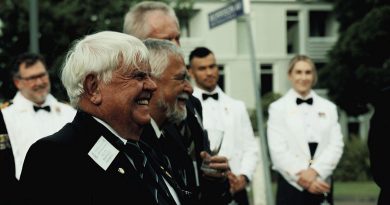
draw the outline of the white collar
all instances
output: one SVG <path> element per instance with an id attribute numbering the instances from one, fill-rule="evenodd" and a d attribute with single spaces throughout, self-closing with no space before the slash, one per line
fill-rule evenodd
<path id="1" fill-rule="evenodd" d="M 37 105 L 22 95 L 20 91 L 18 91 L 12 101 L 14 106 L 19 109 L 26 110 L 26 109 L 29 110 L 33 111 L 33 107 L 34 105 L 37 106 Z M 49 93 L 47 96 L 45 102 L 40 106 L 52 106 L 58 102 L 56 98 L 55 98 Z"/>
<path id="2" fill-rule="evenodd" d="M 302 96 L 292 88 L 291 88 L 289 92 L 294 98 L 300 98 L 304 100 L 311 98 L 313 98 L 314 94 L 314 91 L 312 90 L 310 90 L 308 95 L 304 97 Z"/>
<path id="3" fill-rule="evenodd" d="M 222 90 L 218 85 L 217 85 L 215 89 L 214 90 L 210 92 L 202 89 L 197 86 L 194 86 L 194 90 L 193 95 L 198 98 L 201 99 L 201 97 L 203 93 L 210 94 L 219 93 L 217 94 L 221 95 L 223 91 Z"/>
<path id="4" fill-rule="evenodd" d="M 125 144 L 127 143 L 127 140 L 121 137 L 120 136 L 112 127 L 103 121 L 98 118 L 97 118 L 93 116 L 92 116 L 94 119 L 105 127 L 117 137 Z"/>
<path id="5" fill-rule="evenodd" d="M 154 131 L 158 139 L 160 138 L 162 134 L 162 129 L 161 131 L 157 124 L 153 119 L 152 117 L 151 119 L 151 124 Z"/>

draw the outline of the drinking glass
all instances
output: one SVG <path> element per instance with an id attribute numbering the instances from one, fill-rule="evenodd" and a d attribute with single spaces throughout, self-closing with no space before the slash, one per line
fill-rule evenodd
<path id="1" fill-rule="evenodd" d="M 210 148 L 211 152 L 209 154 L 212 156 L 214 156 L 218 154 L 222 145 L 224 135 L 224 131 L 223 130 L 215 129 L 207 129 L 206 132 L 209 140 Z M 215 169 L 209 167 L 209 163 L 210 163 L 209 159 L 204 159 L 201 166 L 201 170 L 206 173 L 216 173 L 219 171 Z"/>

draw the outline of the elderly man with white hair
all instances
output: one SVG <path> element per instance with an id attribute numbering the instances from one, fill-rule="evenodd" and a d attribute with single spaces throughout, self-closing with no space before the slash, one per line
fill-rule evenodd
<path id="1" fill-rule="evenodd" d="M 156 86 L 150 77 L 149 52 L 143 43 L 135 37 L 117 32 L 104 31 L 90 35 L 78 41 L 68 53 L 62 72 L 62 80 L 73 106 L 77 108 L 78 112 L 73 122 L 68 124 L 55 134 L 38 141 L 30 148 L 22 171 L 21 180 L 24 190 L 25 204 L 131 204 L 135 203 L 144 204 L 183 204 L 181 190 L 178 185 L 171 177 L 164 164 L 160 164 L 151 148 L 139 139 L 144 126 L 150 122 L 149 103 Z"/>

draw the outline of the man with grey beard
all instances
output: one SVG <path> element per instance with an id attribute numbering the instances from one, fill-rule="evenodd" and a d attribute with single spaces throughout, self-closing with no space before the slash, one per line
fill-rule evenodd
<path id="1" fill-rule="evenodd" d="M 175 125 L 187 118 L 186 104 L 193 90 L 188 79 L 188 76 L 183 57 L 182 51 L 174 44 L 166 40 L 148 39 L 144 42 L 150 53 L 151 75 L 157 86 L 157 89 L 150 100 L 151 124 L 145 127 L 140 139 L 156 150 L 162 164 L 168 164 L 176 180 L 180 186 L 187 194 L 187 198 L 190 204 L 215 204 L 218 200 L 219 204 L 224 204 L 230 201 L 230 196 L 226 196 L 226 188 L 223 184 L 224 178 L 215 177 L 209 181 L 203 176 L 199 176 L 198 169 L 194 167 L 193 163 L 197 164 L 201 164 L 201 158 L 189 155 L 181 135 Z M 200 149 L 206 147 L 208 142 L 202 138 L 198 138 L 195 142 L 194 149 Z M 214 158 L 216 164 L 226 161 L 223 156 Z M 197 150 L 191 154 L 197 153 L 206 154 L 203 150 Z M 195 163 L 192 158 L 197 158 Z M 218 179 L 221 183 L 216 182 Z"/>

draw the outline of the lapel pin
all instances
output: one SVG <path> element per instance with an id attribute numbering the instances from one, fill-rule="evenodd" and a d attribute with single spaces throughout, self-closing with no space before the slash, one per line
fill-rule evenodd
<path id="1" fill-rule="evenodd" d="M 122 168 L 118 168 L 118 172 L 122 174 L 125 174 L 125 170 Z"/>
<path id="2" fill-rule="evenodd" d="M 165 170 L 166 175 L 171 178 L 173 177 L 166 171 Z"/>
<path id="3" fill-rule="evenodd" d="M 165 173 L 168 177 L 172 178 L 172 177 L 169 173 L 169 172 L 165 170 L 163 166 L 160 166 L 161 170 L 165 172 Z"/>
<path id="4" fill-rule="evenodd" d="M 319 112 L 318 114 L 320 118 L 322 118 L 326 117 L 326 114 L 323 112 Z"/>
<path id="5" fill-rule="evenodd" d="M 61 112 L 60 107 L 56 106 L 55 109 L 56 112 L 59 113 Z"/>

